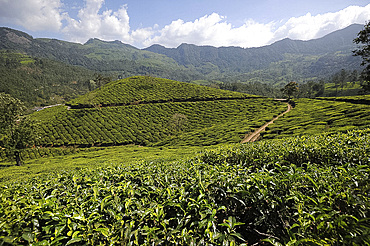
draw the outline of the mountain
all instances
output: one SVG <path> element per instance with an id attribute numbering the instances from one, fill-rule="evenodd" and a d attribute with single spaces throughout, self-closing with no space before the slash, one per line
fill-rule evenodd
<path id="1" fill-rule="evenodd" d="M 59 79 L 60 83 L 70 83 L 77 80 L 82 85 L 83 80 L 89 80 L 94 72 L 101 73 L 114 79 L 118 77 L 128 77 L 136 75 L 147 75 L 187 82 L 199 80 L 205 81 L 216 80 L 224 82 L 258 83 L 273 86 L 282 86 L 290 81 L 304 82 L 309 80 L 326 79 L 342 69 L 351 70 L 360 70 L 361 57 L 353 57 L 352 52 L 356 47 L 353 43 L 353 39 L 364 26 L 355 24 L 327 35 L 319 39 L 304 41 L 284 39 L 267 46 L 255 48 L 201 46 L 190 44 L 182 44 L 176 48 L 168 48 L 158 45 L 154 45 L 142 50 L 119 41 L 108 42 L 97 39 L 91 39 L 84 44 L 80 44 L 53 39 L 35 38 L 23 32 L 4 27 L 0 29 L 0 50 L 5 64 L 1 73 L 10 75 L 0 79 L 2 86 L 1 91 L 8 87 L 14 87 L 14 91 L 21 91 L 27 82 L 28 70 L 40 71 L 36 74 L 48 75 L 42 80 L 48 80 L 48 86 L 53 83 L 52 69 L 42 70 L 32 67 L 40 63 L 21 63 L 21 68 L 10 68 L 6 66 L 8 60 L 7 56 L 16 56 L 20 54 L 34 60 L 41 59 L 52 61 L 60 68 L 64 66 L 72 66 L 83 69 L 73 74 L 65 81 Z M 60 78 L 64 77 L 68 69 L 59 69 L 58 75 Z M 82 87 L 78 92 L 74 91 L 69 97 L 83 93 L 87 89 Z M 42 95 L 44 86 L 30 86 L 34 90 L 38 90 Z M 27 99 L 29 93 L 25 93 L 22 97 Z M 37 76 L 33 76 L 35 80 L 40 80 Z M 23 85 L 18 83 L 20 80 L 24 81 Z M 85 72 L 89 76 L 81 76 Z M 68 84 L 66 90 L 70 90 Z M 23 74 L 19 75 L 21 69 Z"/>
<path id="2" fill-rule="evenodd" d="M 84 44 L 72 43 L 54 39 L 38 38 L 35 39 L 31 36 L 22 32 L 8 28 L 0 28 L 0 50 L 14 51 L 24 53 L 30 56 L 35 57 L 52 59 L 72 65 L 81 66 L 94 71 L 110 73 L 116 75 L 120 74 L 124 76 L 152 74 L 162 77 L 181 77 L 185 80 L 191 80 L 193 75 L 183 67 L 177 64 L 173 59 L 166 56 L 138 49 L 130 45 L 117 41 L 109 42 L 96 39 L 90 39 Z"/>
<path id="3" fill-rule="evenodd" d="M 343 68 L 359 69 L 360 65 L 360 58 L 352 56 L 352 50 L 356 48 L 352 41 L 363 27 L 362 25 L 355 24 L 341 30 L 336 31 L 321 38 L 307 41 L 293 40 L 287 38 L 267 46 L 255 48 L 225 47 L 198 46 L 190 44 L 182 44 L 176 48 L 166 48 L 160 45 L 153 45 L 145 49 L 145 50 L 165 55 L 177 61 L 180 65 L 189 66 L 200 68 L 212 65 L 223 75 L 234 75 L 253 72 L 257 70 L 270 73 L 265 69 L 274 70 L 276 63 L 283 63 L 293 66 L 304 64 L 304 68 L 300 68 L 302 71 L 297 74 L 303 78 L 327 75 Z M 303 60 L 310 60 L 309 64 L 305 64 Z M 320 67 L 324 72 L 316 70 Z"/>

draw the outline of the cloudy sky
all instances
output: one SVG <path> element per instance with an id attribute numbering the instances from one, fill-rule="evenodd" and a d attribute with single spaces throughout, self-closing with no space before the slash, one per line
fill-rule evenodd
<path id="1" fill-rule="evenodd" d="M 293 39 L 306 40 L 321 37 L 331 32 L 348 26 L 354 23 L 363 24 L 370 19 L 370 0 L 185 0 L 56 0 L 0 0 L 0 25 L 24 31 L 35 37 L 55 38 L 70 41 L 84 43 L 90 38 L 97 38 L 108 41 L 117 40 L 134 45 L 139 48 L 144 48 L 154 44 L 160 44 L 167 47 L 176 47 L 182 43 L 189 43 L 199 45 L 257 47 L 269 44 L 287 37 Z"/>

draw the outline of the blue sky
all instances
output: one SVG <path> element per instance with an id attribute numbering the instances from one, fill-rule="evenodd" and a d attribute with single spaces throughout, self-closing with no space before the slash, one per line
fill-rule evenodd
<path id="1" fill-rule="evenodd" d="M 55 38 L 70 41 L 84 43 L 90 38 L 98 38 L 104 40 L 118 40 L 142 48 L 155 44 L 159 44 L 169 47 L 176 47 L 182 43 L 190 43 L 198 45 L 255 47 L 267 45 L 284 38 L 306 40 L 320 37 L 354 23 L 363 24 L 370 19 L 370 1 L 358 0 L 268 0 L 259 0 L 255 1 L 245 0 L 190 0 L 184 1 L 172 0 L 7 0 L 0 0 L 0 25 L 24 31 L 35 37 Z"/>

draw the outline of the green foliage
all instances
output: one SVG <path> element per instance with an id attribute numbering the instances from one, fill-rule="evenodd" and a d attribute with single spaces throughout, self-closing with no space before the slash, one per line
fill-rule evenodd
<path id="1" fill-rule="evenodd" d="M 186 129 L 188 123 L 188 119 L 187 119 L 186 115 L 181 114 L 177 113 L 171 117 L 171 118 L 168 123 L 169 125 L 169 129 L 170 129 L 175 133 L 182 131 Z"/>
<path id="2" fill-rule="evenodd" d="M 353 39 L 356 44 L 360 44 L 363 45 L 353 52 L 355 56 L 361 56 L 362 60 L 362 64 L 361 65 L 365 66 L 365 68 L 362 73 L 362 77 L 365 81 L 362 86 L 365 91 L 370 91 L 370 22 L 367 22 L 365 26 L 364 25 L 364 29 L 359 32 L 357 38 Z"/>
<path id="3" fill-rule="evenodd" d="M 138 75 L 150 75 L 182 81 L 205 80 L 218 80 L 226 82 L 234 82 L 261 83 L 278 86 L 282 86 L 291 81 L 303 82 L 320 78 L 327 77 L 344 68 L 349 69 L 359 69 L 360 57 L 353 57 L 351 51 L 355 48 L 352 40 L 362 27 L 361 25 L 352 25 L 342 30 L 326 36 L 320 39 L 305 42 L 286 39 L 265 47 L 245 49 L 238 47 L 222 47 L 218 48 L 207 46 L 197 46 L 189 44 L 183 44 L 175 49 L 167 49 L 158 45 L 142 50 L 118 41 L 107 42 L 93 38 L 83 45 L 52 39 L 34 39 L 25 33 L 7 28 L 0 28 L 0 49 L 25 54 L 34 58 L 46 58 L 67 64 L 85 68 L 100 73 L 104 73 L 114 78 Z M 21 100 L 27 100 L 25 94 Z M 71 81 L 79 81 L 78 77 Z M 7 86 L 12 82 L 6 81 Z M 26 96 L 31 97 L 32 93 Z"/>
<path id="4" fill-rule="evenodd" d="M 14 156 L 18 166 L 22 164 L 21 155 L 22 150 L 28 147 L 33 144 L 36 137 L 35 132 L 35 123 L 28 118 L 24 117 L 20 118 L 21 115 L 25 109 L 23 103 L 19 100 L 11 97 L 11 96 L 4 93 L 0 93 L 0 140 L 1 152 L 5 152 L 7 157 L 12 158 Z"/>
<path id="5" fill-rule="evenodd" d="M 25 149 L 23 156 L 25 164 L 21 166 L 15 166 L 13 162 L 6 161 L 0 162 L 0 186 L 6 183 L 24 181 L 33 178 L 37 178 L 52 173 L 90 167 L 98 167 L 111 166 L 115 164 L 123 163 L 128 165 L 134 163 L 145 161 L 170 161 L 191 158 L 198 152 L 205 149 L 209 149 L 213 147 L 186 146 L 188 148 L 177 148 L 172 146 L 168 147 L 149 147 L 134 145 L 126 145 L 124 146 L 100 147 L 78 148 L 73 146 L 67 147 L 38 147 Z"/>
<path id="6" fill-rule="evenodd" d="M 325 92 L 321 95 L 319 96 L 326 97 L 337 97 L 350 96 L 354 96 L 358 95 L 362 93 L 361 86 L 361 82 L 346 82 L 339 90 L 335 83 L 325 83 Z"/>
<path id="7" fill-rule="evenodd" d="M 275 98 L 281 98 L 281 91 L 277 88 L 273 86 L 266 83 L 256 82 L 245 83 L 241 82 L 224 82 L 226 83 L 221 83 L 211 84 L 208 86 L 213 86 L 211 85 L 217 86 L 217 88 L 239 92 L 255 95 L 266 96 L 266 97 Z"/>
<path id="8" fill-rule="evenodd" d="M 7 131 L 16 121 L 23 113 L 25 109 L 24 104 L 18 99 L 14 98 L 9 95 L 4 93 L 0 93 L 0 134 L 6 134 Z"/>
<path id="9" fill-rule="evenodd" d="M 282 90 L 283 94 L 289 98 L 287 99 L 292 99 L 290 98 L 297 94 L 299 90 L 298 85 L 298 83 L 293 81 L 291 82 L 290 82 L 286 85 L 285 86 Z"/>
<path id="10" fill-rule="evenodd" d="M 369 95 L 364 96 L 338 98 L 338 101 L 334 98 L 319 98 L 323 100 L 303 99 L 294 100 L 295 106 L 294 110 L 293 110 L 277 120 L 271 125 L 261 134 L 263 138 L 280 138 L 295 135 L 300 135 L 315 134 L 325 132 L 329 132 L 346 131 L 352 129 L 356 129 L 367 128 L 370 123 L 370 114 Z"/>
<path id="11" fill-rule="evenodd" d="M 370 188 L 369 171 L 370 150 L 369 131 L 351 131 L 346 134 L 326 135 L 257 142 L 252 144 L 236 145 L 203 152 L 197 157 L 187 161 L 166 162 L 158 161 L 123 164 L 54 173 L 24 182 L 8 183 L 0 191 L 0 237 L 3 242 L 12 244 L 55 245 L 67 245 L 75 243 L 82 245 L 232 245 L 271 243 L 275 245 L 365 245 L 370 243 L 370 228 L 368 223 L 370 200 L 367 194 Z"/>

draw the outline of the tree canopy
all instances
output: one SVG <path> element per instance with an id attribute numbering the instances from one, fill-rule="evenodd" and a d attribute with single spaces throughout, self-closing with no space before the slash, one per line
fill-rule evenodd
<path id="1" fill-rule="evenodd" d="M 370 91 L 370 22 L 369 20 L 364 27 L 364 29 L 359 32 L 357 38 L 353 39 L 356 44 L 363 44 L 359 48 L 354 51 L 354 55 L 356 56 L 360 56 L 362 57 L 362 61 L 361 65 L 365 67 L 361 75 L 364 81 L 362 84 L 363 89 L 366 91 Z"/>
<path id="2" fill-rule="evenodd" d="M 299 89 L 298 84 L 298 83 L 293 81 L 289 83 L 283 88 L 282 89 L 283 94 L 287 96 L 288 98 L 289 99 L 297 93 Z"/>
<path id="3" fill-rule="evenodd" d="M 22 150 L 31 145 L 32 145 L 36 137 L 34 129 L 36 124 L 30 120 L 26 117 L 22 115 L 25 109 L 24 104 L 18 99 L 14 98 L 9 95 L 4 93 L 0 93 L 0 144 L 1 148 L 5 149 L 6 155 L 11 159 L 15 158 L 17 165 L 21 165 L 22 161 L 21 154 Z"/>

